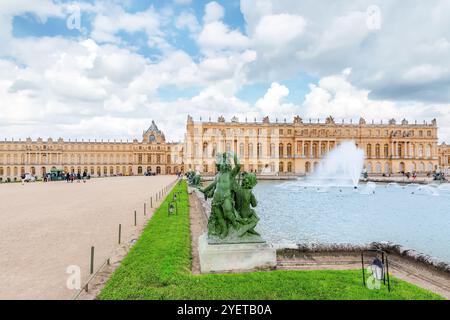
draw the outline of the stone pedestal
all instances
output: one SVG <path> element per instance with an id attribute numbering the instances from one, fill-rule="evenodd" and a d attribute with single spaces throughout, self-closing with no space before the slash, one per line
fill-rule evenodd
<path id="1" fill-rule="evenodd" d="M 276 250 L 270 245 L 264 242 L 262 243 L 244 243 L 222 244 L 208 244 L 207 234 L 203 234 L 199 239 L 199 246 L 200 268 L 202 273 L 207 273 L 257 270 L 268 269 L 276 267 Z"/>

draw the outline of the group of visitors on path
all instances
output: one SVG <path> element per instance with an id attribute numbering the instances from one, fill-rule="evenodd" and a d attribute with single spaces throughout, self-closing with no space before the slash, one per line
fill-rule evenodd
<path id="1" fill-rule="evenodd" d="M 76 180 L 79 184 L 82 180 L 85 184 L 87 180 L 90 179 L 90 176 L 85 170 L 82 175 L 80 172 L 76 173 L 67 173 L 66 176 L 66 182 L 69 183 L 69 182 L 72 183 Z"/>

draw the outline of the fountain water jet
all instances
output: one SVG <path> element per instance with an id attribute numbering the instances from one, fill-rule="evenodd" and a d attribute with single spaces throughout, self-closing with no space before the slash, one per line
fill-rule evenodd
<path id="1" fill-rule="evenodd" d="M 365 187 L 360 193 L 360 194 L 365 195 L 370 195 L 375 194 L 375 190 L 377 186 L 375 182 L 368 182 Z"/>
<path id="2" fill-rule="evenodd" d="M 326 155 L 326 156 L 321 162 L 316 172 L 310 177 L 307 180 L 309 184 L 321 186 L 352 186 L 356 187 L 358 185 L 360 176 L 364 165 L 364 151 L 356 147 L 355 143 L 352 141 L 345 141 Z"/>
<path id="3" fill-rule="evenodd" d="M 439 196 L 439 193 L 436 188 L 429 185 L 425 185 L 423 186 L 419 186 L 416 190 L 414 194 L 423 195 L 435 196 Z"/>

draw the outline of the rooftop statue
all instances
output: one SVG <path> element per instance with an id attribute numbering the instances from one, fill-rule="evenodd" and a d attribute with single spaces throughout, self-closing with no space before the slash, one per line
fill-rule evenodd
<path id="1" fill-rule="evenodd" d="M 231 155 L 227 153 L 219 154 L 216 164 L 218 172 L 214 180 L 209 186 L 199 190 L 204 193 L 205 198 L 212 198 L 211 209 L 211 213 L 208 222 L 208 243 L 231 243 L 254 242 L 263 242 L 258 233 L 254 230 L 259 220 L 253 208 L 258 204 L 252 190 L 257 182 L 256 175 L 248 173 L 244 173 L 240 175 L 241 166 L 235 153 L 233 157 L 234 167 L 232 167 L 230 159 Z"/>
<path id="2" fill-rule="evenodd" d="M 332 116 L 328 116 L 330 117 L 327 117 L 326 122 L 326 124 L 335 124 L 335 121 L 333 117 Z"/>

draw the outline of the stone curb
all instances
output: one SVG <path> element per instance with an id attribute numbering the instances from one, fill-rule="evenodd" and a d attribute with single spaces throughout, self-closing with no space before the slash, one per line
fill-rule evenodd
<path id="1" fill-rule="evenodd" d="M 439 271 L 450 274 L 450 264 L 449 264 L 434 257 L 421 253 L 409 248 L 390 242 L 373 242 L 370 244 L 359 245 L 349 244 L 335 244 L 337 243 L 329 244 L 278 244 L 273 246 L 277 249 L 277 254 L 282 254 L 293 250 L 298 252 L 309 253 L 320 253 L 318 252 L 330 253 L 334 252 L 339 253 L 359 253 L 364 250 L 373 249 L 381 249 L 385 251 L 389 254 L 397 255 L 408 259 L 415 262 L 424 264 L 432 267 Z"/>

